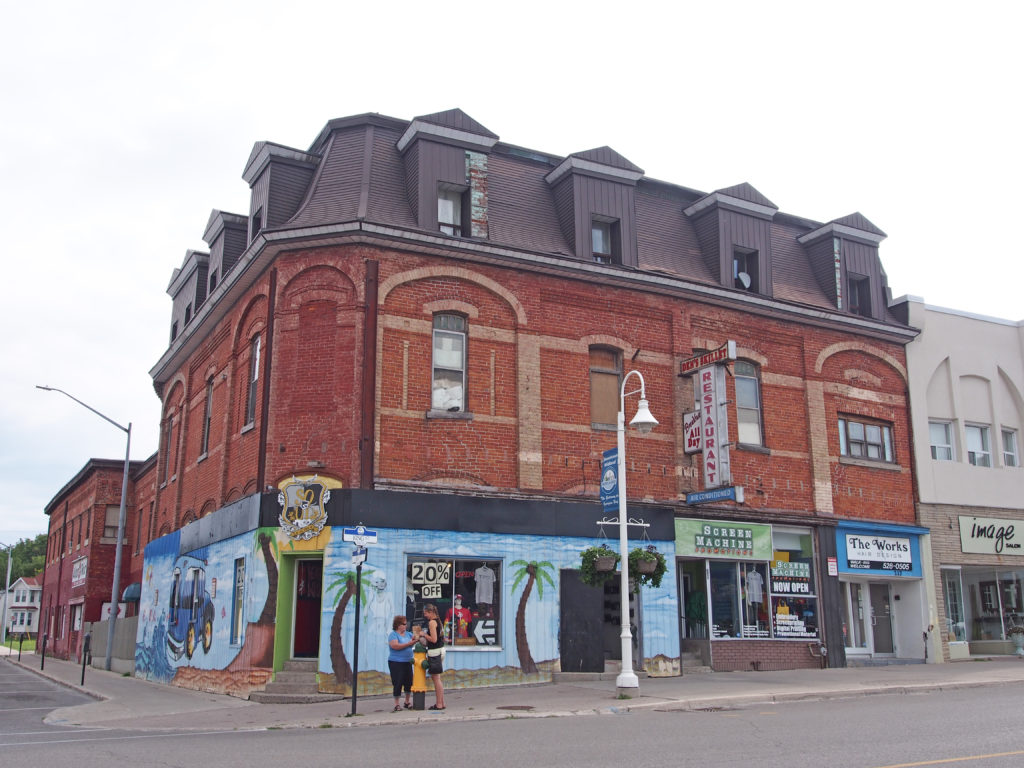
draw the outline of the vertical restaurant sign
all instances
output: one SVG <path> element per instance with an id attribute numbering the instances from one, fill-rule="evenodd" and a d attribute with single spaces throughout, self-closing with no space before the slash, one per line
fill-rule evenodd
<path id="1" fill-rule="evenodd" d="M 909 538 L 878 536 L 862 534 L 845 534 L 848 568 L 855 570 L 874 570 L 907 571 L 913 570 L 911 543 Z"/>
<path id="2" fill-rule="evenodd" d="M 680 365 L 680 375 L 694 375 L 695 408 L 698 414 L 698 423 L 702 472 L 705 490 L 731 485 L 729 446 L 726 377 L 724 364 L 736 359 L 736 342 L 730 340 L 717 349 L 685 360 Z M 687 439 L 687 453 L 691 447 Z"/>
<path id="3" fill-rule="evenodd" d="M 702 457 L 701 463 L 705 490 L 725 486 L 731 483 L 726 395 L 725 369 L 719 364 L 698 369 L 695 382 L 695 404 L 699 412 Z"/>
<path id="4" fill-rule="evenodd" d="M 675 522 L 676 550 L 677 556 L 687 556 L 766 561 L 772 558 L 772 538 L 770 525 L 712 520 L 705 520 L 676 518 Z"/>
<path id="5" fill-rule="evenodd" d="M 1021 555 L 1024 536 L 1016 533 L 1017 524 L 1024 528 L 1019 521 L 1006 519 L 986 518 L 970 516 L 959 516 L 959 523 L 962 552 L 984 554 L 1008 554 Z"/>

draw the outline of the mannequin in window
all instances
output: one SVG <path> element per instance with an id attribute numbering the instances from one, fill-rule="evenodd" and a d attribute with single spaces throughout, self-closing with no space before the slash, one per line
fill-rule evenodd
<path id="1" fill-rule="evenodd" d="M 471 611 L 462 605 L 462 595 L 456 594 L 454 601 L 454 606 L 448 609 L 445 619 L 446 628 L 451 626 L 454 630 L 454 638 L 469 638 L 469 628 L 472 617 Z"/>

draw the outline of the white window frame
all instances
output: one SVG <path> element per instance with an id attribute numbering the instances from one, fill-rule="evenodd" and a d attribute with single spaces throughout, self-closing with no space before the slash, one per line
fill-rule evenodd
<path id="1" fill-rule="evenodd" d="M 955 453 L 953 439 L 953 423 L 949 421 L 937 420 L 929 420 L 929 440 L 931 459 L 938 461 L 955 461 Z M 944 432 L 945 443 L 936 441 L 935 428 L 941 428 Z"/>
<path id="2" fill-rule="evenodd" d="M 246 413 L 245 426 L 249 426 L 255 423 L 256 407 L 256 397 L 258 389 L 260 354 L 260 335 L 256 334 L 250 342 L 250 354 L 248 384 L 246 403 Z"/>
<path id="3" fill-rule="evenodd" d="M 975 424 L 967 424 L 965 428 L 965 440 L 967 452 L 968 463 L 974 466 L 987 467 L 992 467 L 990 429 L 989 425 Z"/>
<path id="4" fill-rule="evenodd" d="M 764 438 L 762 412 L 762 396 L 758 364 L 745 360 L 737 360 L 734 366 L 734 377 L 736 389 L 737 429 L 737 439 L 740 444 L 760 446 L 764 446 Z M 744 400 L 741 396 L 741 380 L 753 382 L 753 404 L 748 403 L 744 404 Z M 757 431 L 756 440 L 744 439 L 744 425 L 755 426 Z M 745 419 L 741 418 L 741 414 L 746 415 Z"/>
<path id="5" fill-rule="evenodd" d="M 438 209 L 437 214 L 439 231 L 450 236 L 461 237 L 463 233 L 463 199 L 465 192 L 457 187 L 441 184 L 438 188 Z"/>
<path id="6" fill-rule="evenodd" d="M 452 313 L 440 313 L 434 315 L 432 333 L 431 402 L 431 411 L 435 412 L 466 413 L 467 358 L 468 326 L 465 316 Z"/>
<path id="7" fill-rule="evenodd" d="M 615 429 L 619 407 L 619 403 L 623 364 L 621 350 L 603 345 L 593 345 L 588 348 L 590 397 L 591 427 L 599 429 Z M 613 397 L 610 403 L 603 400 L 604 395 L 598 391 L 600 387 L 598 382 L 613 377 L 615 381 Z M 599 355 L 606 353 L 613 358 L 611 366 L 601 365 L 601 361 L 595 360 L 595 353 Z M 611 418 L 607 421 L 602 421 L 595 417 L 603 413 Z"/>
<path id="8" fill-rule="evenodd" d="M 1001 430 L 1003 465 L 1006 467 L 1020 467 L 1020 458 L 1017 435 L 1017 430 L 1009 428 L 1004 428 Z"/>
<path id="9" fill-rule="evenodd" d="M 840 450 L 842 456 L 854 459 L 889 464 L 895 463 L 891 425 L 871 419 L 864 420 L 843 416 L 838 419 Z M 863 439 L 856 439 L 851 432 L 851 425 L 862 428 L 863 434 Z M 869 440 L 869 431 L 876 428 L 880 430 L 878 441 Z M 864 448 L 861 454 L 854 453 L 851 444 L 862 444 Z M 873 446 L 879 447 L 881 456 L 870 456 L 870 451 Z"/>
<path id="10" fill-rule="evenodd" d="M 211 427 L 212 413 L 212 405 L 214 381 L 212 375 L 208 380 L 206 386 L 203 425 L 201 450 L 200 451 L 200 456 L 205 456 L 208 452 Z"/>

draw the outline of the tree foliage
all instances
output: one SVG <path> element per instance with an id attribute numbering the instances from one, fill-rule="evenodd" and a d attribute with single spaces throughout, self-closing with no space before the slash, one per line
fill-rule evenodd
<path id="1" fill-rule="evenodd" d="M 0 551 L 0 591 L 5 586 L 3 581 L 6 577 L 7 569 L 8 552 L 10 551 L 12 560 L 11 569 L 11 584 L 21 577 L 31 577 L 41 573 L 44 567 L 47 539 L 46 534 L 39 534 L 33 539 L 22 539 L 15 543 L 11 551 L 5 548 Z"/>

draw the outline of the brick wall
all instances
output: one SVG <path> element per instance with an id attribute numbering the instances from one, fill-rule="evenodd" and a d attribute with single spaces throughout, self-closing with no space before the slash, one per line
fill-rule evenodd
<path id="1" fill-rule="evenodd" d="M 811 668 L 817 669 L 823 666 L 817 642 L 745 640 L 711 642 L 712 667 L 715 672 L 754 670 L 764 671 Z"/>

